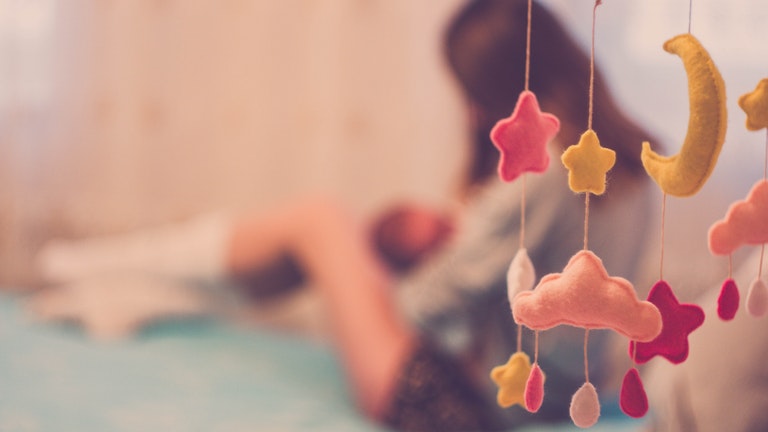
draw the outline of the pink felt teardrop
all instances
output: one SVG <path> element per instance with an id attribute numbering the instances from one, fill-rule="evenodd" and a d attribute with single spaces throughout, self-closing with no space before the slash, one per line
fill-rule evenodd
<path id="1" fill-rule="evenodd" d="M 538 411 L 542 404 L 544 395 L 544 382 L 545 378 L 538 364 L 535 363 L 531 371 L 526 384 L 525 393 L 525 406 L 528 411 L 534 413 Z"/>
<path id="2" fill-rule="evenodd" d="M 600 406 L 596 388 L 589 382 L 584 383 L 573 396 L 570 407 L 570 415 L 575 425 L 582 428 L 587 428 L 593 426 L 597 421 L 600 415 Z"/>
<path id="3" fill-rule="evenodd" d="M 729 278 L 723 283 L 718 300 L 718 306 L 717 311 L 720 318 L 725 321 L 728 321 L 734 318 L 739 306 L 740 298 L 738 288 L 735 281 L 731 278 Z"/>
<path id="4" fill-rule="evenodd" d="M 752 284 L 748 293 L 746 304 L 748 313 L 754 317 L 763 317 L 768 311 L 768 288 L 763 280 L 758 277 Z"/>
<path id="5" fill-rule="evenodd" d="M 635 418 L 643 417 L 648 412 L 648 400 L 640 377 L 639 372 L 636 368 L 632 368 L 625 374 L 620 392 L 620 406 L 622 411 L 629 416 Z"/>

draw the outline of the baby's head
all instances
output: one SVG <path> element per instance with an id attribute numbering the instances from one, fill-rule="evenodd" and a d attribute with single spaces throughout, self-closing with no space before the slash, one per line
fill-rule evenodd
<path id="1" fill-rule="evenodd" d="M 450 218 L 445 214 L 428 207 L 411 204 L 400 204 L 383 213 L 374 223 L 372 228 L 372 240 L 381 257 L 393 270 L 401 272 L 408 270 L 446 243 L 452 232 L 453 228 Z"/>

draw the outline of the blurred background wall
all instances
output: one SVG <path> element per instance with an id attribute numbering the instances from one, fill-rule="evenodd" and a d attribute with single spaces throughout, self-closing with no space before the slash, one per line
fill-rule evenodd
<path id="1" fill-rule="evenodd" d="M 441 44 L 442 28 L 461 0 L 0 0 L 0 283 L 20 283 L 28 274 L 29 257 L 40 242 L 52 235 L 71 236 L 115 231 L 169 221 L 210 209 L 262 208 L 296 195 L 321 192 L 337 195 L 365 214 L 395 199 L 414 198 L 441 203 L 448 199 L 461 165 L 467 118 L 457 90 L 443 63 Z M 605 68 L 607 80 L 629 112 L 656 131 L 670 152 L 675 152 L 684 137 L 688 116 L 686 76 L 679 59 L 662 51 L 661 44 L 670 37 L 688 30 L 688 0 L 605 0 L 598 11 L 597 63 Z M 768 8 L 762 0 L 695 0 L 692 28 L 719 65 L 727 83 L 731 126 L 719 166 L 701 196 L 685 203 L 709 202 L 714 215 L 701 218 L 707 224 L 724 213 L 726 201 L 742 197 L 762 171 L 763 139 L 743 129 L 744 116 L 735 103 L 738 95 L 751 91 L 768 70 L 766 51 Z M 562 17 L 586 48 L 589 42 L 593 0 L 542 0 Z M 683 230 L 680 235 L 700 235 Z"/>
<path id="2" fill-rule="evenodd" d="M 3 184 L 13 208 L 4 205 L 6 245 L 34 236 L 33 243 L 50 235 L 75 235 L 113 231 L 171 220 L 209 209 L 266 207 L 293 195 L 330 192 L 366 213 L 394 199 L 413 198 L 437 201 L 444 199 L 458 168 L 465 118 L 459 97 L 442 65 L 441 29 L 457 0 L 285 0 L 277 1 L 247 0 L 39 0 L 25 1 L 1 0 L 4 37 L 1 64 L 12 67 L 3 78 Z"/>

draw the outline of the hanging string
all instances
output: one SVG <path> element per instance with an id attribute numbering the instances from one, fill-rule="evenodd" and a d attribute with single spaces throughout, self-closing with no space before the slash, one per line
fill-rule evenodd
<path id="1" fill-rule="evenodd" d="M 634 340 L 631 341 L 632 347 L 632 355 L 633 353 L 632 359 L 633 363 L 637 364 L 637 342 Z"/>
<path id="2" fill-rule="evenodd" d="M 691 33 L 692 13 L 693 4 L 693 0 L 689 0 L 689 7 L 688 26 L 688 31 L 689 35 Z"/>
<path id="3" fill-rule="evenodd" d="M 663 271 L 665 246 L 665 217 L 666 209 L 667 195 L 664 191 L 662 201 L 661 215 L 661 219 L 660 252 L 660 280 L 663 280 Z"/>
<path id="4" fill-rule="evenodd" d="M 584 346 L 584 356 L 585 378 L 586 382 L 589 382 L 589 372 L 588 357 L 587 353 L 588 351 L 588 347 L 589 329 L 585 329 Z"/>
<path id="5" fill-rule="evenodd" d="M 764 171 L 764 175 L 763 180 L 768 179 L 768 130 L 766 133 L 766 147 L 765 152 Z M 758 278 L 762 278 L 762 274 L 763 264 L 765 253 L 765 242 L 761 246 L 761 251 L 759 265 L 758 274 Z"/>
<path id="6" fill-rule="evenodd" d="M 534 349 L 534 364 L 538 363 L 539 345 L 539 330 L 535 330 Z"/>
<path id="7" fill-rule="evenodd" d="M 767 180 L 768 178 L 768 130 L 767 128 L 766 137 L 765 150 L 764 171 L 764 178 L 762 179 Z"/>
<path id="8" fill-rule="evenodd" d="M 532 16 L 532 0 L 529 0 L 527 14 L 526 46 L 525 77 L 524 87 L 525 91 L 529 91 L 530 75 L 531 40 Z M 526 195 L 526 177 L 524 173 L 521 180 L 522 184 L 521 211 L 520 238 L 520 249 L 524 248 L 525 230 L 525 211 L 526 203 L 525 199 Z"/>
<path id="9" fill-rule="evenodd" d="M 588 118 L 587 130 L 591 130 L 592 128 L 594 107 L 594 89 L 595 67 L 595 43 L 596 15 L 597 7 L 602 4 L 602 0 L 596 0 L 593 10 L 591 40 L 590 70 L 589 85 Z M 584 233 L 584 250 L 588 250 L 588 238 L 589 216 L 589 205 L 590 193 L 586 191 L 585 198 L 585 210 Z"/>
<path id="10" fill-rule="evenodd" d="M 530 75 L 531 40 L 532 14 L 532 0 L 528 0 L 526 40 L 525 80 L 524 85 L 525 91 L 529 91 Z M 519 249 L 525 249 L 525 234 L 526 212 L 526 174 L 521 175 L 522 188 L 521 193 L 520 217 Z M 522 326 L 517 323 L 517 339 L 516 346 L 517 352 L 522 352 Z M 536 357 L 538 352 L 538 332 L 536 332 Z"/>
<path id="11" fill-rule="evenodd" d="M 532 14 L 532 0 L 528 0 L 527 23 L 526 48 L 525 77 L 525 90 L 528 91 L 529 89 L 530 67 L 531 42 Z"/>
<path id="12" fill-rule="evenodd" d="M 588 130 L 592 129 L 593 108 L 594 90 L 595 61 L 595 27 L 597 7 L 602 4 L 602 0 L 596 0 L 593 10 L 591 41 L 590 71 L 589 96 L 588 123 Z"/>
<path id="13" fill-rule="evenodd" d="M 733 253 L 729 254 L 729 262 L 728 277 L 729 279 L 733 277 Z"/>
<path id="14" fill-rule="evenodd" d="M 521 177 L 522 187 L 521 200 L 520 221 L 519 248 L 522 249 L 525 247 L 525 233 L 526 211 L 526 175 L 524 172 Z"/>
<path id="15" fill-rule="evenodd" d="M 585 211 L 584 232 L 583 249 L 588 251 L 588 241 L 589 219 L 589 209 L 590 193 L 586 191 L 585 196 Z"/>

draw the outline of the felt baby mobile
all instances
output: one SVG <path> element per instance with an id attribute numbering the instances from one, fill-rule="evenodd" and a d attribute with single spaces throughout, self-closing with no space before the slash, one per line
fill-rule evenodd
<path id="1" fill-rule="evenodd" d="M 558 119 L 553 115 L 541 112 L 536 96 L 529 88 L 532 0 L 528 0 L 525 73 L 525 83 L 512 114 L 507 118 L 500 120 L 491 131 L 491 140 L 501 153 L 497 172 L 503 181 L 509 182 L 522 178 L 521 219 L 518 251 L 510 264 L 507 274 L 508 297 L 511 303 L 517 294 L 533 289 L 535 281 L 535 270 L 525 248 L 525 172 L 543 173 L 548 168 L 550 160 L 547 145 L 559 131 L 560 124 Z M 522 351 L 522 328 L 519 324 L 517 330 L 517 350 L 510 357 L 507 363 L 492 370 L 491 377 L 499 387 L 497 398 L 498 404 L 505 408 L 519 403 L 531 412 L 537 412 L 543 402 L 544 376 L 538 364 L 536 355 L 532 366 L 529 356 Z M 539 341 L 536 333 L 536 346 Z"/>
<path id="2" fill-rule="evenodd" d="M 606 175 L 615 163 L 616 157 L 612 150 L 602 147 L 596 133 L 592 128 L 593 111 L 595 39 L 595 21 L 597 8 L 603 2 L 596 0 L 593 10 L 588 124 L 578 143 L 569 147 L 560 158 L 569 171 L 568 183 L 571 190 L 576 193 L 585 193 L 584 247 L 571 258 L 562 273 L 544 276 L 534 290 L 520 293 L 514 298 L 513 315 L 516 322 L 538 331 L 564 324 L 585 328 L 584 353 L 585 382 L 572 397 L 570 412 L 573 422 L 580 427 L 590 427 L 596 423 L 600 414 L 600 406 L 596 389 L 589 379 L 587 351 L 589 331 L 593 329 L 611 329 L 633 340 L 652 341 L 662 330 L 662 320 L 659 310 L 651 302 L 639 300 L 631 283 L 623 278 L 610 276 L 597 256 L 588 248 L 589 216 L 589 194 L 602 195 L 606 189 Z"/>
<path id="3" fill-rule="evenodd" d="M 589 194 L 602 195 L 606 188 L 606 174 L 614 165 L 616 158 L 612 150 L 602 147 L 592 125 L 594 81 L 594 24 L 597 7 L 602 3 L 597 0 L 593 10 L 593 22 L 588 125 L 578 144 L 570 146 L 560 158 L 569 171 L 568 183 L 572 191 L 585 194 L 585 217 L 584 248 L 573 256 L 562 273 L 544 276 L 534 290 L 519 283 L 524 273 L 514 259 L 509 274 L 518 276 L 507 278 L 514 319 L 518 326 L 524 325 L 534 330 L 538 342 L 538 332 L 563 324 L 585 328 L 584 347 L 585 384 L 574 394 L 571 405 L 571 417 L 578 427 L 592 427 L 601 413 L 596 389 L 589 381 L 587 350 L 589 329 L 610 328 L 634 340 L 650 341 L 660 333 L 662 324 L 660 312 L 652 303 L 638 299 L 631 283 L 622 278 L 609 276 L 600 259 L 588 247 Z M 521 361 L 515 358 L 517 352 L 506 365 L 495 368 L 491 375 L 500 386 L 499 403 L 504 406 L 521 400 L 530 411 L 536 411 L 543 400 L 543 374 L 535 361 L 524 387 L 522 378 L 517 377 L 517 389 L 523 388 L 522 396 L 511 398 L 513 379 L 503 380 L 514 370 L 522 370 Z M 502 152 L 502 163 L 517 150 L 508 146 L 492 132 L 492 138 Z M 494 131 L 503 130 L 510 121 L 515 119 L 520 104 L 510 119 L 502 120 Z M 538 133 L 535 128 L 522 123 L 520 127 L 530 128 L 530 134 Z M 535 359 L 538 355 L 538 344 L 535 344 Z M 501 168 L 500 173 L 504 180 L 505 172 Z M 522 102 L 528 96 L 523 91 Z"/>
<path id="4" fill-rule="evenodd" d="M 739 292 L 736 284 L 732 277 L 732 253 L 744 244 L 761 245 L 760 262 L 756 279 L 751 284 L 746 301 L 747 312 L 751 315 L 758 318 L 768 313 L 768 288 L 762 278 L 762 272 L 765 244 L 768 240 L 768 133 L 766 139 L 766 156 L 763 179 L 754 184 L 746 199 L 732 204 L 723 220 L 718 221 L 710 228 L 708 238 L 710 251 L 716 255 L 729 255 L 729 276 L 724 283 L 718 302 L 718 312 L 721 319 L 729 320 L 734 317 L 739 306 Z M 760 81 L 755 90 L 740 97 L 738 103 L 747 115 L 746 126 L 749 131 L 757 131 L 768 128 L 768 78 Z"/>

